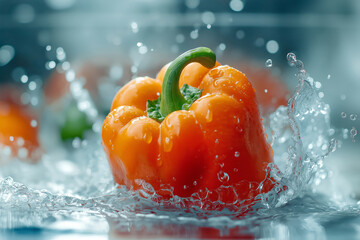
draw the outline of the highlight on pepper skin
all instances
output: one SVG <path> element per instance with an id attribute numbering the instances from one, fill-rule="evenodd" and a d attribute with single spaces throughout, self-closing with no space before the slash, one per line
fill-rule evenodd
<path id="1" fill-rule="evenodd" d="M 103 123 L 102 144 L 107 155 L 116 183 L 135 189 L 141 188 L 134 180 L 141 179 L 152 185 L 159 195 L 169 197 L 168 192 L 162 191 L 161 186 L 165 185 L 173 187 L 173 194 L 182 197 L 188 197 L 197 192 L 207 189 L 215 192 L 220 186 L 232 186 L 236 193 L 224 195 L 221 200 L 226 203 L 231 203 L 251 198 L 254 193 L 254 189 L 244 182 L 252 183 L 255 189 L 265 178 L 267 165 L 272 162 L 272 149 L 266 140 L 254 89 L 249 81 L 243 73 L 229 66 L 220 65 L 216 60 L 215 54 L 208 48 L 196 48 L 181 55 L 172 62 L 161 69 L 156 79 L 146 77 L 132 80 L 117 93 L 113 101 L 112 110 Z M 200 98 L 193 99 L 198 87 L 202 92 Z"/>

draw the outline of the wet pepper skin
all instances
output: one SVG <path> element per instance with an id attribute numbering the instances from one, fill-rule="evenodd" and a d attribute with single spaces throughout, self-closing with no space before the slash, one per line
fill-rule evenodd
<path id="1" fill-rule="evenodd" d="M 241 183 L 248 182 L 259 184 L 265 177 L 265 168 L 272 160 L 272 151 L 266 140 L 257 104 L 254 90 L 251 84 L 243 73 L 229 66 L 221 66 L 214 61 L 211 67 L 217 66 L 209 69 L 196 62 L 188 64 L 182 71 L 180 78 L 176 84 L 186 84 L 202 89 L 202 96 L 194 102 L 188 110 L 176 110 L 167 115 L 161 123 L 146 116 L 146 101 L 157 99 L 161 91 L 162 83 L 168 64 L 161 70 L 156 79 L 146 77 L 132 80 L 119 91 L 114 98 L 110 113 L 103 124 L 102 143 L 109 160 L 115 180 L 118 184 L 136 188 L 135 179 L 142 179 L 151 184 L 156 191 L 160 190 L 162 184 L 173 187 L 173 193 L 181 197 L 189 197 L 194 193 L 206 189 L 213 191 L 222 186 L 234 186 L 238 195 L 238 199 L 249 199 L 249 185 Z M 221 199 L 225 202 L 233 202 L 233 196 Z M 159 191 L 162 196 L 168 193 Z"/>

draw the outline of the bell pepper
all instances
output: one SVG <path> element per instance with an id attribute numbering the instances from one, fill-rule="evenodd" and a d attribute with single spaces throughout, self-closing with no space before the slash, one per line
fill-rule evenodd
<path id="1" fill-rule="evenodd" d="M 158 194 L 166 197 L 170 193 L 161 190 L 165 187 L 170 187 L 175 195 L 186 198 L 205 189 L 213 193 L 223 186 L 232 186 L 236 193 L 222 196 L 221 201 L 226 202 L 249 198 L 252 190 L 251 184 L 256 188 L 265 177 L 265 169 L 272 160 L 272 150 L 266 139 L 256 100 L 254 89 L 244 74 L 229 66 L 221 66 L 217 63 L 215 54 L 208 48 L 201 47 L 186 52 L 177 58 L 160 72 L 157 79 L 147 77 L 137 78 L 126 84 L 116 95 L 112 104 L 111 111 L 103 123 L 102 144 L 109 161 L 115 181 L 119 184 L 135 189 L 141 188 L 136 180 L 141 179 L 150 184 Z M 185 84 L 179 89 L 179 81 Z"/>
<path id="2" fill-rule="evenodd" d="M 31 114 L 27 108 L 11 102 L 5 101 L 0 101 L 0 147 L 10 147 L 11 152 L 8 156 L 18 157 L 23 160 L 34 162 L 39 160 L 39 156 L 40 152 L 39 150 L 38 131 L 38 119 Z M 2 160 L 0 155 L 0 161 Z"/>

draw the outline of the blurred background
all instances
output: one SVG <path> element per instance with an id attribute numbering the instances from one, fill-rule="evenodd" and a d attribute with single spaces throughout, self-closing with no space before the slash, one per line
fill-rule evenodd
<path id="1" fill-rule="evenodd" d="M 52 133 L 60 139 L 69 139 L 83 136 L 81 131 L 72 135 L 73 131 L 66 123 L 82 122 L 75 129 L 99 129 L 98 119 L 102 119 L 109 111 L 112 99 L 117 90 L 134 77 L 147 75 L 155 77 L 160 68 L 186 50 L 200 46 L 207 46 L 215 51 L 220 62 L 236 67 L 247 74 L 257 90 L 263 114 L 269 114 L 278 106 L 285 103 L 297 84 L 296 71 L 287 64 L 286 53 L 293 52 L 304 62 L 305 68 L 314 80 L 319 91 L 319 97 L 330 105 L 333 129 L 339 133 L 342 148 L 334 153 L 327 161 L 331 170 L 338 175 L 339 188 L 348 188 L 348 193 L 360 198 L 360 179 L 356 174 L 360 170 L 358 137 L 360 102 L 360 45 L 360 2 L 355 0 L 329 1 L 323 0 L 319 1 L 255 0 L 193 0 L 177 1 L 157 0 L 107 1 L 85 0 L 0 0 L 0 98 L 14 98 L 17 103 L 30 107 L 46 126 L 40 128 L 40 132 Z M 44 144 L 49 148 L 59 140 L 47 140 Z"/>
<path id="2" fill-rule="evenodd" d="M 57 179 L 52 183 L 62 183 L 63 175 L 74 181 L 79 189 L 93 180 L 93 174 L 88 162 L 87 155 L 77 155 L 76 150 L 90 142 L 84 135 L 87 131 L 99 134 L 103 120 L 108 113 L 115 93 L 125 84 L 135 77 L 147 75 L 154 78 L 161 68 L 180 54 L 192 48 L 203 46 L 209 47 L 215 52 L 220 63 L 230 65 L 244 72 L 255 87 L 262 114 L 266 122 L 270 114 L 281 105 L 285 105 L 297 86 L 296 68 L 289 66 L 286 56 L 290 51 L 304 62 L 307 73 L 311 76 L 318 95 L 331 109 L 331 128 L 329 134 L 338 141 L 337 150 L 324 161 L 330 177 L 315 189 L 339 199 L 345 195 L 360 202 L 360 151 L 358 131 L 360 127 L 360 0 L 292 0 L 172 0 L 132 0 L 127 1 L 107 0 L 0 0 L 0 165 L 3 176 L 9 172 L 2 165 L 5 160 L 15 156 L 25 161 L 36 162 L 43 156 L 36 172 L 36 164 L 28 168 L 35 172 L 27 175 L 35 181 L 42 178 Z M 294 227 L 286 232 L 281 217 L 278 226 L 269 223 L 269 231 L 276 227 L 278 236 L 300 236 L 317 228 L 323 231 L 323 227 L 310 221 L 306 212 L 313 209 L 314 204 L 310 202 L 304 210 L 305 216 L 296 222 L 290 222 Z M 338 235 L 344 234 L 350 226 L 354 226 L 354 233 L 358 238 L 359 220 L 350 223 L 340 218 L 339 222 L 329 220 L 327 237 L 334 233 L 328 230 L 338 226 L 344 229 Z M 16 164 L 10 172 L 27 177 Z M 88 171 L 89 178 L 85 179 L 74 170 Z M 304 201 L 300 198 L 298 208 L 301 213 Z M 55 155 L 59 160 L 54 166 L 52 161 Z M 84 162 L 77 163 L 77 158 L 85 158 Z M 6 220 L 13 218 L 5 211 Z M 105 190 L 99 185 L 99 193 Z M 98 225 L 87 229 L 99 229 Z M 50 190 L 58 190 L 55 185 Z M 296 228 L 306 223 L 304 228 Z M 21 211 L 20 216 L 27 218 Z M 86 151 L 94 146 L 90 144 Z M 48 158 L 51 164 L 46 165 Z"/>
<path id="3" fill-rule="evenodd" d="M 337 1 L 317 1 L 315 5 L 310 1 L 292 1 L 278 0 L 266 1 L 216 0 L 208 1 L 192 0 L 182 1 L 148 0 L 120 1 L 44 0 L 25 1 L 17 0 L 10 1 L 0 0 L 0 83 L 21 82 L 20 77 L 25 74 L 44 83 L 48 82 L 55 70 L 60 71 L 72 65 L 82 65 L 82 72 L 98 71 L 98 76 L 89 73 L 98 84 L 102 78 L 111 78 L 119 86 L 135 76 L 148 75 L 153 76 L 158 72 L 160 67 L 187 49 L 202 45 L 207 46 L 217 51 L 219 60 L 225 64 L 232 64 L 241 69 L 241 64 L 254 64 L 265 69 L 265 61 L 270 58 L 273 63 L 271 70 L 274 75 L 280 76 L 282 81 L 291 89 L 297 84 L 292 77 L 285 57 L 288 52 L 294 52 L 305 64 L 306 69 L 315 80 L 323 82 L 324 99 L 332 106 L 334 124 L 344 124 L 350 128 L 354 123 L 339 119 L 341 111 L 349 114 L 356 113 L 353 104 L 359 102 L 358 95 L 360 71 L 358 66 L 360 9 L 358 1 L 353 0 Z"/>

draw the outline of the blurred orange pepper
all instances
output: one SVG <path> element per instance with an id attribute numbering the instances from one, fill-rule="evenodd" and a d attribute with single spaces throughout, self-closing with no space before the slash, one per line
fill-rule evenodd
<path id="1" fill-rule="evenodd" d="M 109 160 L 115 180 L 118 184 L 125 185 L 129 187 L 138 188 L 135 180 L 142 179 L 151 184 L 160 195 L 166 196 L 166 192 L 161 192 L 162 184 L 173 187 L 173 194 L 183 197 L 190 197 L 193 193 L 206 189 L 213 191 L 222 186 L 236 186 L 237 199 L 248 199 L 250 194 L 249 184 L 242 184 L 249 181 L 258 185 L 265 177 L 265 169 L 272 160 L 272 149 L 266 141 L 253 87 L 244 74 L 235 69 L 228 66 L 217 66 L 215 54 L 209 49 L 201 47 L 189 51 L 181 55 L 158 74 L 158 80 L 147 77 L 134 79 L 124 86 L 116 95 L 113 101 L 112 110 L 103 123 L 102 143 Z M 227 202 L 234 202 L 234 196 L 223 196 L 222 201 Z M 179 90 L 179 82 L 185 86 Z"/>
<path id="2" fill-rule="evenodd" d="M 27 108 L 17 104 L 6 101 L 0 101 L 0 145 L 7 146 L 11 147 L 11 156 L 17 156 L 21 159 L 29 160 L 34 162 L 34 161 L 38 160 L 38 156 L 36 156 L 36 151 L 39 147 L 38 134 L 38 122 L 36 118 L 31 114 Z M 22 149 L 22 152 L 19 150 Z"/>

